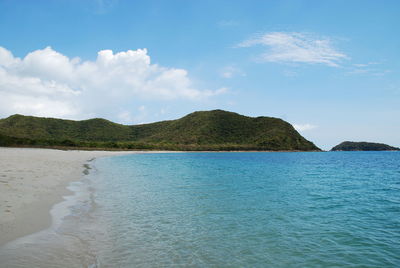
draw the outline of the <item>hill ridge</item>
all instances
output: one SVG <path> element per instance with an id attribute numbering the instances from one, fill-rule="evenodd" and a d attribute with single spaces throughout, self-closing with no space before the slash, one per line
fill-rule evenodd
<path id="1" fill-rule="evenodd" d="M 316 151 L 320 149 L 300 135 L 290 124 L 279 118 L 261 116 L 257 117 L 251 117 L 218 109 L 209 111 L 197 111 L 189 114 L 179 119 L 136 125 L 123 125 L 101 118 L 96 118 L 76 121 L 63 119 L 17 115 L 13 115 L 4 119 L 0 119 L 0 145 L 5 146 L 60 146 L 98 148 L 143 149 L 188 150 L 267 150 L 278 151 L 282 150 L 289 151 Z"/>
<path id="2" fill-rule="evenodd" d="M 387 145 L 388 144 L 369 142 L 364 142 L 366 141 L 360 142 L 345 141 L 335 146 L 330 150 L 333 151 L 400 151 L 400 148 L 395 147 Z"/>

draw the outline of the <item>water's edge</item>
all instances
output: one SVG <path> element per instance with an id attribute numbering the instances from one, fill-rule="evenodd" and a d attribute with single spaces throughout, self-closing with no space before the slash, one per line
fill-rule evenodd
<path id="1" fill-rule="evenodd" d="M 95 163 L 96 158 L 92 158 L 83 164 L 82 176 L 78 180 L 70 181 L 66 187 L 68 194 L 61 197 L 63 201 L 53 204 L 49 212 L 51 219 L 51 225 L 41 230 L 18 238 L 7 243 L 0 247 L 0 267 L 28 267 L 24 264 L 29 263 L 29 259 L 45 258 L 47 254 L 39 251 L 39 255 L 35 255 L 36 251 L 32 252 L 32 246 L 43 249 L 49 246 L 56 250 L 63 251 L 63 247 L 68 247 L 68 242 L 75 247 L 80 244 L 78 247 L 82 253 L 76 267 L 97 267 L 96 262 L 96 257 L 90 248 L 89 241 L 84 241 L 78 232 L 75 235 L 70 222 L 79 221 L 79 218 L 87 219 L 90 213 L 94 211 L 95 207 L 94 194 L 94 189 L 91 185 L 91 181 L 90 177 L 96 172 Z M 53 246 L 54 239 L 58 241 L 59 248 Z M 45 265 L 52 266 L 51 262 L 42 264 Z M 108 157 L 116 157 L 114 156 L 105 156 Z M 56 263 L 53 267 L 57 267 Z M 74 265 L 69 267 L 75 267 Z"/>

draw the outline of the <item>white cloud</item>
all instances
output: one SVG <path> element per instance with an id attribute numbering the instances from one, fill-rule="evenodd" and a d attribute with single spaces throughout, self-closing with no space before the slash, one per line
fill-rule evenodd
<path id="1" fill-rule="evenodd" d="M 309 130 L 317 128 L 317 126 L 310 124 L 293 124 L 293 126 L 296 130 L 300 132 Z"/>
<path id="2" fill-rule="evenodd" d="M 128 110 L 123 111 L 118 114 L 118 121 L 121 123 L 130 125 L 135 124 L 143 123 L 147 116 L 148 115 L 146 106 L 142 105 L 134 109 L 131 110 L 133 111 L 126 111 Z"/>
<path id="3" fill-rule="evenodd" d="M 326 38 L 319 38 L 314 36 L 314 35 L 296 32 L 269 32 L 271 33 L 260 34 L 253 38 L 244 41 L 239 44 L 238 47 L 252 47 L 258 45 L 266 47 L 267 51 L 259 56 L 261 61 L 284 63 L 297 63 L 320 64 L 337 67 L 340 61 L 349 58 L 344 53 L 340 52 L 333 47 L 330 39 Z"/>
<path id="4" fill-rule="evenodd" d="M 183 99 L 195 101 L 225 93 L 228 89 L 206 90 L 200 90 L 195 88 L 186 70 L 180 69 L 163 67 L 152 63 L 146 49 L 130 50 L 124 52 L 114 53 L 110 50 L 99 51 L 96 61 L 83 61 L 78 58 L 70 58 L 56 51 L 49 47 L 31 52 L 23 58 L 14 57 L 11 52 L 4 48 L 0 47 L 0 115 L 6 115 L 18 113 L 42 116 L 48 116 L 74 118 L 85 118 L 95 116 L 104 116 L 128 119 L 126 110 L 131 106 L 133 101 L 144 100 L 176 100 Z"/>
<path id="5" fill-rule="evenodd" d="M 352 64 L 349 69 L 348 74 L 355 75 L 360 75 L 367 74 L 365 75 L 383 76 L 389 73 L 391 73 L 391 70 L 384 69 L 381 67 L 379 67 L 380 63 L 378 62 L 367 62 L 369 63 L 364 63 Z"/>
<path id="6" fill-rule="evenodd" d="M 363 68 L 369 66 L 369 64 L 354 64 L 352 65 L 359 68 Z"/>
<path id="7" fill-rule="evenodd" d="M 129 125 L 134 123 L 135 121 L 135 119 L 131 112 L 127 111 L 122 111 L 124 112 L 120 112 L 117 116 L 118 117 L 118 121 L 124 124 L 125 124 Z"/>
<path id="8" fill-rule="evenodd" d="M 220 74 L 223 78 L 233 78 L 235 76 L 245 76 L 246 74 L 240 69 L 232 65 L 228 65 L 230 66 L 225 66 L 225 67 L 221 69 Z"/>
<path id="9" fill-rule="evenodd" d="M 0 65 L 7 67 L 18 63 L 18 59 L 14 58 L 11 52 L 2 47 L 0 47 Z"/>
<path id="10" fill-rule="evenodd" d="M 377 62 L 370 62 L 366 63 L 363 63 L 353 64 L 353 66 L 361 68 L 367 67 L 373 65 L 378 65 L 381 63 Z"/>

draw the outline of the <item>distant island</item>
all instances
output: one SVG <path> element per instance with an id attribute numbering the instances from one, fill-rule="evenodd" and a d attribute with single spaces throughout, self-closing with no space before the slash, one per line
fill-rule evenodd
<path id="1" fill-rule="evenodd" d="M 385 144 L 380 143 L 364 142 L 355 142 L 345 141 L 336 146 L 331 149 L 331 151 L 399 151 L 400 149 L 400 148 L 393 147 Z"/>
<path id="2" fill-rule="evenodd" d="M 67 148 L 107 149 L 148 150 L 173 150 L 196 151 L 204 150 L 215 151 L 251 150 L 270 151 L 321 151 L 318 147 L 303 137 L 294 129 L 292 125 L 278 118 L 268 117 L 249 117 L 221 110 L 203 111 L 191 113 L 180 119 L 130 126 L 119 124 L 100 118 L 78 121 L 18 115 L 14 115 L 0 120 L 0 146 Z"/>

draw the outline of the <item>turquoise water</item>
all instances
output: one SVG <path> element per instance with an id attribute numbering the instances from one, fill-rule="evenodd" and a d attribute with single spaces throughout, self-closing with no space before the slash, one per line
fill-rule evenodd
<path id="1" fill-rule="evenodd" d="M 57 228 L 53 228 L 51 240 L 45 235 L 25 243 L 25 256 L 47 253 L 39 261 L 44 266 L 57 267 L 57 256 L 63 260 L 59 267 L 69 263 L 69 267 L 281 267 L 400 267 L 400 152 L 329 152 L 325 153 L 195 153 L 139 154 L 97 159 L 90 174 L 82 183 L 86 188 L 80 202 L 70 206 L 71 212 Z M 12 263 L 22 268 L 29 258 Z M 36 244 L 37 252 L 33 253 L 28 243 Z M 79 263 L 73 256 L 78 249 L 80 253 Z M 14 251 L 21 248 L 18 243 L 13 245 Z M 70 242 L 71 236 L 77 238 Z"/>

